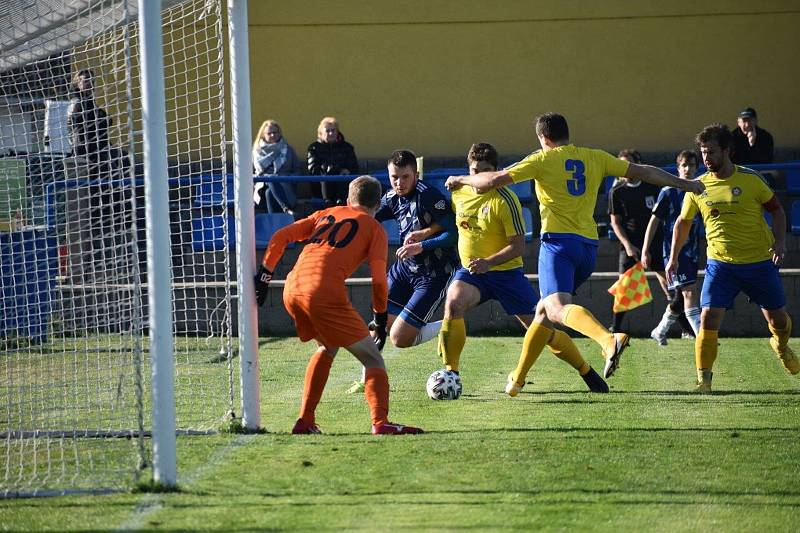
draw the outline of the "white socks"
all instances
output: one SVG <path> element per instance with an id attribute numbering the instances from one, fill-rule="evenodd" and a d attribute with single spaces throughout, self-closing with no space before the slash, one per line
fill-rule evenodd
<path id="1" fill-rule="evenodd" d="M 699 307 L 691 307 L 693 308 L 686 309 L 684 313 L 692 328 L 696 337 L 699 333 L 700 327 L 700 315 L 701 311 Z"/>
<path id="2" fill-rule="evenodd" d="M 442 325 L 442 321 L 432 322 L 424 325 L 420 330 L 413 344 L 414 345 L 419 345 L 424 343 L 432 339 L 437 337 Z"/>
<path id="3" fill-rule="evenodd" d="M 661 320 L 658 325 L 654 328 L 653 332 L 660 337 L 665 337 L 669 331 L 672 325 L 676 322 L 679 317 L 679 315 L 672 312 L 668 306 L 663 315 Z"/>

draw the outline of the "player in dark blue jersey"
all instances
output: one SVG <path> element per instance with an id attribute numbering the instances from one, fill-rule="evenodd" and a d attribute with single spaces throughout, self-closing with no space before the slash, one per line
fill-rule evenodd
<path id="1" fill-rule="evenodd" d="M 459 267 L 459 260 L 455 247 L 458 237 L 450 201 L 439 190 L 420 181 L 416 156 L 408 150 L 397 150 L 392 154 L 387 163 L 391 188 L 382 198 L 380 207 L 374 218 L 380 221 L 395 219 L 398 223 L 402 245 L 396 252 L 396 260 L 388 271 L 389 293 L 387 330 L 394 347 L 403 348 L 423 343 L 438 336 L 442 321 L 430 321 L 446 295 L 447 287 L 452 276 Z M 356 393 L 363 389 L 357 380 L 347 392 Z"/>
<path id="2" fill-rule="evenodd" d="M 699 294 L 696 287 L 702 222 L 693 224 L 685 244 L 678 254 L 679 265 L 675 276 L 669 280 L 670 300 L 660 322 L 651 332 L 651 337 L 661 345 L 666 345 L 669 328 L 680 319 L 681 313 L 685 315 L 696 336 L 700 326 Z M 661 268 L 669 261 L 673 229 L 681 210 L 685 191 L 671 187 L 664 187 L 659 194 L 646 230 L 644 249 L 647 250 L 654 237 L 659 224 L 664 222 L 663 258 L 653 257 L 649 252 L 643 253 L 642 259 L 645 267 L 650 268 L 653 263 Z M 693 150 L 682 150 L 677 157 L 677 167 L 680 177 L 686 179 L 694 179 L 698 166 L 698 156 Z"/>

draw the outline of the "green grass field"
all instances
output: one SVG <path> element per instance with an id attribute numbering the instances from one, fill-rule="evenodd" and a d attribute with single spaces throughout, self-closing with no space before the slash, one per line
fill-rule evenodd
<path id="1" fill-rule="evenodd" d="M 88 495 L 0 501 L 0 530 L 87 530 L 92 529 L 233 530 L 333 529 L 356 530 L 485 530 L 538 529 L 696 531 L 797 531 L 800 527 L 800 381 L 783 370 L 764 339 L 723 339 L 715 371 L 715 395 L 698 397 L 690 393 L 694 382 L 693 342 L 674 340 L 662 349 L 649 340 L 635 340 L 622 359 L 622 368 L 609 380 L 611 395 L 591 395 L 574 371 L 545 351 L 530 375 L 534 381 L 514 400 L 502 394 L 505 377 L 516 361 L 521 338 L 469 338 L 462 360 L 464 395 L 456 402 L 430 402 L 423 386 L 429 373 L 439 367 L 433 343 L 403 351 L 387 347 L 386 354 L 392 386 L 391 420 L 423 426 L 428 433 L 420 436 L 372 437 L 364 398 L 343 393 L 359 372 L 351 355 L 340 353 L 317 417 L 325 435 L 296 437 L 288 434 L 297 415 L 303 372 L 311 347 L 292 339 L 272 339 L 262 345 L 262 415 L 267 434 L 178 437 L 180 493 Z M 595 366 L 601 366 L 599 352 L 590 341 L 580 339 L 577 344 Z"/>

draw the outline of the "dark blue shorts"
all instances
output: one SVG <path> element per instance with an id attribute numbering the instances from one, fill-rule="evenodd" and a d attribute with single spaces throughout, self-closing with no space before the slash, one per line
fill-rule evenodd
<path id="1" fill-rule="evenodd" d="M 446 294 L 447 287 L 452 276 L 442 276 L 432 277 L 411 272 L 408 268 L 403 265 L 403 261 L 397 260 L 388 271 L 389 292 L 388 299 L 388 313 L 400 317 L 409 324 L 417 328 L 421 328 L 430 321 Z"/>
<path id="2" fill-rule="evenodd" d="M 582 240 L 570 238 L 549 237 L 542 239 L 539 253 L 538 268 L 540 294 L 541 299 L 558 292 L 573 294 L 581 284 L 589 278 L 594 270 L 597 254 L 597 244 Z"/>
<path id="3" fill-rule="evenodd" d="M 742 291 L 754 302 L 764 309 L 769 310 L 779 309 L 785 305 L 785 296 L 778 269 L 771 260 L 747 264 L 733 264 L 709 259 L 703 284 L 701 296 L 701 307 L 726 308 L 731 308 L 738 293 Z"/>
<path id="4" fill-rule="evenodd" d="M 674 277 L 669 280 L 668 287 L 669 290 L 679 289 L 693 284 L 697 281 L 698 267 L 697 262 L 691 258 L 683 254 L 678 254 L 678 267 Z M 666 265 L 669 259 L 667 256 L 664 260 L 664 265 Z"/>
<path id="5" fill-rule="evenodd" d="M 521 268 L 499 271 L 492 271 L 482 274 L 471 274 L 467 269 L 462 267 L 455 272 L 454 280 L 459 280 L 474 286 L 480 291 L 481 298 L 480 303 L 490 300 L 497 300 L 508 315 L 530 315 L 534 314 L 538 298 L 530 282 L 525 276 Z"/>

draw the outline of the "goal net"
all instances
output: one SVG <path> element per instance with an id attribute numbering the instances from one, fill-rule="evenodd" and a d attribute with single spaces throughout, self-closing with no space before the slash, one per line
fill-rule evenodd
<path id="1" fill-rule="evenodd" d="M 148 343 L 148 296 L 142 139 L 142 111 L 136 0 L 9 0 L 0 7 L 0 194 L 0 378 L 2 393 L 0 428 L 0 496 L 13 496 L 127 488 L 139 478 L 147 479 L 151 456 L 151 373 Z M 225 45 L 221 0 L 162 1 L 162 19 L 167 136 L 170 224 L 176 418 L 178 433 L 213 432 L 240 401 L 232 341 L 234 310 L 231 268 L 233 246 L 232 184 L 226 157 L 228 132 L 225 116 Z"/>

